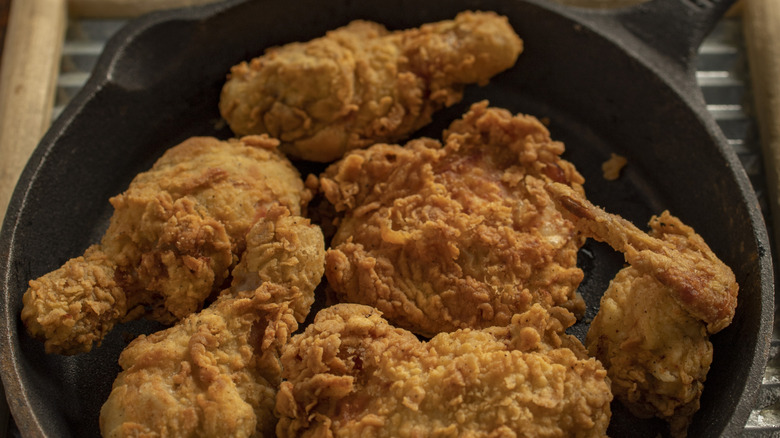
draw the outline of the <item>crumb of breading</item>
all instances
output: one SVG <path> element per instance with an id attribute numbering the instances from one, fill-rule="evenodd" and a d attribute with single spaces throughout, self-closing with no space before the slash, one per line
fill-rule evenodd
<path id="1" fill-rule="evenodd" d="M 602 164 L 602 170 L 604 179 L 611 181 L 618 179 L 622 170 L 627 163 L 627 159 L 620 155 L 613 153 L 612 152 L 610 158 Z"/>

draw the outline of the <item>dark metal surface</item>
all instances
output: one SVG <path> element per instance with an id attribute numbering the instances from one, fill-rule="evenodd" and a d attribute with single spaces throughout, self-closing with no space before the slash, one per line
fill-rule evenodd
<path id="1" fill-rule="evenodd" d="M 572 10 L 535 1 L 390 1 L 378 6 L 348 1 L 328 2 L 298 0 L 291 2 L 252 1 L 151 16 L 131 24 L 109 43 L 92 79 L 53 126 L 34 155 L 13 198 L 0 237 L 0 282 L 3 292 L 0 308 L 0 366 L 19 429 L 32 436 L 96 436 L 97 416 L 118 368 L 115 362 L 129 335 L 153 329 L 150 324 L 136 323 L 117 328 L 100 348 L 89 354 L 69 358 L 44 355 L 41 344 L 26 337 L 18 316 L 26 281 L 55 268 L 99 239 L 111 213 L 107 198 L 123 190 L 134 174 L 145 169 L 168 147 L 195 134 L 230 135 L 219 127 L 216 106 L 219 90 L 230 65 L 258 54 L 267 46 L 315 37 L 354 18 L 372 19 L 399 29 L 450 17 L 462 9 L 492 9 L 507 15 L 527 46 L 516 67 L 494 79 L 488 87 L 469 89 L 465 102 L 438 115 L 434 124 L 421 132 L 438 138 L 441 128 L 464 111 L 469 103 L 487 97 L 492 104 L 550 119 L 553 136 L 567 143 L 566 158 L 574 162 L 587 179 L 585 187 L 591 200 L 641 225 L 666 207 L 702 234 L 716 253 L 734 269 L 741 286 L 739 308 L 733 325 L 713 338 L 716 355 L 691 436 L 738 435 L 746 421 L 762 378 L 772 321 L 773 283 L 768 241 L 757 202 L 741 164 L 708 114 L 693 74 L 693 52 L 729 2 L 663 0 L 622 12 Z M 582 289 L 594 312 L 599 295 L 623 259 L 604 246 L 589 242 L 583 264 L 587 274 Z M 661 422 L 635 420 L 616 405 L 611 436 L 654 436 L 665 431 Z M 608 182 L 601 178 L 600 165 L 613 151 L 629 157 L 629 166 L 620 181 Z M 649 38 L 659 30 L 672 13 L 678 38 Z"/>

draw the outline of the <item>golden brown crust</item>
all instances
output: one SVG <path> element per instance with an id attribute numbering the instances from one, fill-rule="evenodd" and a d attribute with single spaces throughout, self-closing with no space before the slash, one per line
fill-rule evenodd
<path id="1" fill-rule="evenodd" d="M 287 302 L 295 296 L 293 290 L 266 282 L 253 292 L 240 297 L 222 296 L 210 307 L 181 321 L 169 329 L 135 339 L 120 355 L 119 362 L 123 369 L 113 384 L 112 391 L 100 412 L 100 427 L 102 436 L 108 438 L 147 436 L 172 437 L 224 436 L 239 437 L 271 436 L 277 422 L 273 413 L 276 392 L 281 379 L 279 360 L 280 350 L 298 326 Z"/>
<path id="2" fill-rule="evenodd" d="M 576 254 L 582 242 L 573 225 L 558 212 L 543 186 L 553 178 L 567 182 L 580 191 L 583 179 L 572 165 L 559 157 L 564 145 L 551 140 L 548 131 L 534 118 L 491 108 L 484 102 L 474 105 L 461 121 L 455 122 L 445 134 L 445 145 L 428 139 L 413 140 L 404 147 L 382 144 L 352 152 L 326 170 L 320 179 L 321 189 L 329 201 L 344 214 L 326 257 L 326 277 L 338 300 L 376 306 L 392 323 L 426 336 L 462 328 L 509 324 L 513 314 L 526 310 L 535 302 L 582 312 L 585 303 L 574 293 L 584 274 L 576 265 Z"/>
<path id="3" fill-rule="evenodd" d="M 613 394 L 635 415 L 641 418 L 656 416 L 670 422 L 673 437 L 684 437 L 692 416 L 699 408 L 699 401 L 713 356 L 713 347 L 709 340 L 705 325 L 686 311 L 671 295 L 668 288 L 649 275 L 630 266 L 618 273 L 601 299 L 600 309 L 590 326 L 586 341 L 590 353 L 604 364 L 611 380 Z"/>
<path id="4" fill-rule="evenodd" d="M 66 353 L 82 351 L 84 347 L 100 341 L 127 312 L 126 293 L 114 279 L 115 263 L 104 254 L 97 245 L 93 245 L 81 256 L 67 261 L 61 268 L 37 279 L 29 281 L 29 288 L 23 296 L 24 306 L 21 313 L 21 317 L 30 335 L 45 341 L 45 350 L 50 353 Z"/>
<path id="5" fill-rule="evenodd" d="M 281 150 L 290 155 L 308 160 L 326 162 L 340 158 L 346 151 L 380 142 L 398 141 L 428 123 L 436 110 L 461 100 L 463 86 L 470 83 L 485 84 L 494 75 L 512 66 L 522 49 L 522 43 L 505 18 L 491 12 L 463 12 L 454 19 L 425 25 L 419 28 L 393 32 L 376 23 L 358 20 L 309 42 L 289 44 L 268 50 L 265 55 L 233 67 L 221 94 L 220 111 L 237 135 L 267 133 L 282 140 Z"/>
<path id="6" fill-rule="evenodd" d="M 548 189 L 565 212 L 577 223 L 577 227 L 587 236 L 606 242 L 616 250 L 624 253 L 626 260 L 636 269 L 651 276 L 669 288 L 673 298 L 693 316 L 706 323 L 709 333 L 716 333 L 730 324 L 735 314 L 739 286 L 732 270 L 714 254 L 701 236 L 667 211 L 650 220 L 651 233 L 645 233 L 623 218 L 608 213 L 590 203 L 585 197 L 560 184 L 550 184 Z"/>
<path id="7" fill-rule="evenodd" d="M 670 422 L 672 436 L 685 437 L 693 415 L 698 409 L 704 382 L 713 357 L 713 348 L 707 336 L 729 326 L 737 304 L 738 285 L 730 268 L 717 258 L 704 241 L 694 230 L 666 211 L 650 220 L 650 233 L 645 233 L 623 218 L 607 213 L 564 185 L 551 183 L 547 188 L 563 210 L 567 212 L 585 235 L 607 243 L 623 254 L 630 265 L 617 274 L 602 298 L 599 311 L 590 326 L 586 339 L 590 353 L 603 362 L 609 373 L 616 398 L 622 401 L 636 416 L 658 416 Z"/>
<path id="8" fill-rule="evenodd" d="M 426 435 L 435 436 L 504 436 L 603 437 L 609 422 L 611 394 L 606 373 L 598 361 L 588 358 L 580 342 L 561 332 L 575 319 L 559 308 L 554 316 L 537 305 L 525 313 L 516 315 L 509 326 L 482 330 L 463 330 L 438 335 L 427 342 L 420 342 L 412 333 L 391 326 L 372 307 L 350 304 L 341 304 L 322 310 L 302 334 L 296 335 L 285 348 L 282 358 L 285 379 L 277 397 L 277 410 L 281 416 L 277 429 L 277 436 L 356 436 L 397 437 Z"/>
<path id="9" fill-rule="evenodd" d="M 91 250 L 91 256 L 68 262 L 65 266 L 31 282 L 24 298 L 23 321 L 32 335 L 46 340 L 46 351 L 69 354 L 89 351 L 115 323 L 123 319 L 144 316 L 169 324 L 200 309 L 207 297 L 220 290 L 230 271 L 246 247 L 245 237 L 251 226 L 274 205 L 282 205 L 298 216 L 311 197 L 295 168 L 276 148 L 279 142 L 264 136 L 252 136 L 237 140 L 222 141 L 208 137 L 191 138 L 165 152 L 150 170 L 136 176 L 126 191 L 110 199 L 114 212 L 102 241 Z"/>
<path id="10" fill-rule="evenodd" d="M 285 207 L 277 206 L 271 208 L 250 230 L 246 236 L 247 248 L 232 273 L 231 288 L 223 293 L 238 295 L 245 291 L 251 291 L 263 284 L 269 282 L 285 286 L 301 292 L 290 304 L 298 323 L 302 323 L 309 312 L 314 300 L 314 291 L 321 281 L 324 273 L 325 255 L 324 237 L 319 227 L 311 224 L 310 219 L 291 215 Z"/>

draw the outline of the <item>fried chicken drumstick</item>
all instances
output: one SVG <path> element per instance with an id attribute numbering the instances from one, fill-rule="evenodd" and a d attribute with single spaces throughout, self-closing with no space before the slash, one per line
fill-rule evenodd
<path id="1" fill-rule="evenodd" d="M 460 101 L 465 85 L 474 83 L 485 85 L 492 76 L 513 66 L 522 49 L 522 42 L 505 18 L 491 12 L 463 12 L 453 20 L 427 24 L 419 28 L 390 32 L 378 23 L 358 20 L 309 42 L 289 44 L 268 50 L 265 55 L 234 66 L 223 89 L 219 105 L 221 114 L 237 135 L 266 133 L 282 141 L 281 149 L 288 155 L 312 161 L 329 162 L 339 158 L 348 150 L 365 147 L 378 142 L 393 142 L 401 140 L 430 121 L 435 111 Z"/>
<path id="2" fill-rule="evenodd" d="M 699 401 L 713 357 L 713 348 L 708 335 L 726 327 L 733 317 L 737 301 L 738 287 L 733 272 L 717 258 L 698 234 L 666 211 L 650 220 L 651 231 L 646 234 L 622 218 L 606 213 L 563 185 L 555 184 L 549 188 L 561 206 L 573 216 L 578 226 L 586 235 L 607 243 L 624 254 L 630 265 L 618 272 L 601 299 L 600 308 L 587 333 L 586 342 L 590 353 L 601 361 L 608 370 L 614 396 L 639 417 L 657 416 L 669 422 L 672 436 L 685 437 L 693 415 L 699 408 Z"/>
<path id="3" fill-rule="evenodd" d="M 538 302 L 547 307 L 562 306 L 577 313 L 584 310 L 583 300 L 575 292 L 584 275 L 576 265 L 577 252 L 584 240 L 557 209 L 544 188 L 548 181 L 566 182 L 580 192 L 583 179 L 572 164 L 560 158 L 564 144 L 551 140 L 548 130 L 534 117 L 513 114 L 480 102 L 445 132 L 443 145 L 431 139 L 416 139 L 403 146 L 381 144 L 351 152 L 320 176 L 321 191 L 343 216 L 326 257 L 326 275 L 336 300 L 376 306 L 391 323 L 428 337 L 443 331 L 509 324 L 512 316 Z"/>
<path id="4" fill-rule="evenodd" d="M 275 206 L 251 228 L 247 236 L 247 248 L 234 271 L 232 286 L 223 291 L 215 303 L 166 330 L 136 339 L 122 352 L 119 362 L 123 369 L 115 381 L 110 396 L 101 410 L 100 424 L 103 437 L 171 436 L 176 437 L 222 436 L 239 437 L 272 436 L 277 421 L 274 415 L 275 398 L 281 380 L 280 353 L 290 336 L 305 318 L 314 300 L 314 291 L 322 277 L 324 269 L 324 239 L 319 227 L 311 225 L 308 219 L 291 215 L 285 207 Z"/>
<path id="5" fill-rule="evenodd" d="M 297 170 L 275 149 L 279 142 L 263 136 L 250 136 L 240 140 L 220 141 L 214 138 L 192 138 L 168 150 L 149 171 L 139 174 L 124 193 L 109 199 L 115 210 L 101 243 L 89 247 L 83 256 L 69 260 L 60 268 L 32 281 L 23 298 L 22 319 L 31 335 L 45 341 L 46 352 L 70 354 L 90 351 L 118 321 L 144 316 L 165 323 L 171 323 L 199 310 L 208 296 L 220 290 L 230 271 L 246 248 L 246 235 L 252 225 L 273 205 L 283 205 L 297 216 L 312 195 L 305 189 Z"/>
<path id="6" fill-rule="evenodd" d="M 265 283 L 253 292 L 235 298 L 227 293 L 201 312 L 191 315 L 170 328 L 150 335 L 137 337 L 120 355 L 119 362 L 123 369 L 115 381 L 110 395 L 100 412 L 100 430 L 104 438 L 151 436 L 186 437 L 222 436 L 239 437 L 271 436 L 277 422 L 273 414 L 276 392 L 281 379 L 279 361 L 280 349 L 298 327 L 289 304 L 273 302 L 291 290 L 272 283 Z"/>
<path id="7" fill-rule="evenodd" d="M 428 342 L 421 342 L 411 332 L 391 326 L 373 307 L 354 304 L 339 304 L 320 311 L 304 332 L 293 337 L 283 350 L 282 360 L 284 381 L 277 397 L 277 409 L 281 417 L 276 432 L 279 437 L 350 436 L 394 437 L 447 436 L 489 437 L 493 436 L 604 437 L 609 422 L 611 394 L 605 370 L 597 360 L 588 357 L 583 345 L 574 337 L 562 332 L 576 320 L 564 308 L 547 311 L 537 304 L 525 313 L 515 315 L 508 326 L 477 330 L 466 329 L 437 335 Z"/>

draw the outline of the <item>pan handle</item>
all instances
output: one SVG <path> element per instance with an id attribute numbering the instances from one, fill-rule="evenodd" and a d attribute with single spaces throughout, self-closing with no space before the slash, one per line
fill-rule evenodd
<path id="1" fill-rule="evenodd" d="M 645 45 L 650 47 L 674 62 L 686 72 L 691 72 L 694 68 L 693 62 L 700 44 L 725 13 L 736 0 L 651 0 L 632 7 L 615 11 L 615 18 L 625 29 L 636 37 Z"/>

